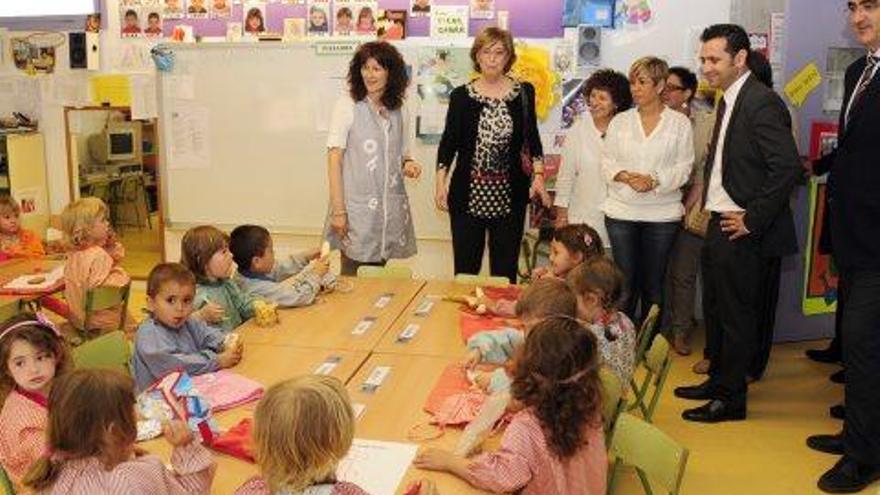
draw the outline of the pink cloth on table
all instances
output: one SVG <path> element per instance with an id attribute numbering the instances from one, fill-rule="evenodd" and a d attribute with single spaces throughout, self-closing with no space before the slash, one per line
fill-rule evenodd
<path id="1" fill-rule="evenodd" d="M 226 432 L 216 437 L 210 445 L 213 450 L 242 459 L 251 463 L 255 462 L 253 442 L 251 437 L 253 426 L 253 420 L 250 418 L 245 418 L 231 428 Z"/>
<path id="2" fill-rule="evenodd" d="M 480 409 L 487 399 L 487 395 L 483 391 L 474 390 L 463 369 L 460 365 L 454 364 L 448 366 L 441 375 L 431 391 L 425 403 L 424 410 L 433 416 L 431 423 L 443 425 L 463 425 L 468 423 L 476 417 Z"/>
<path id="3" fill-rule="evenodd" d="M 510 327 L 509 319 L 486 315 L 478 315 L 467 311 L 461 310 L 460 315 L 459 322 L 462 340 L 466 343 L 471 337 L 477 333 L 490 330 L 497 330 L 501 328 Z"/>
<path id="4" fill-rule="evenodd" d="M 263 396 L 264 388 L 260 383 L 227 370 L 221 370 L 214 372 L 192 377 L 193 383 L 198 392 L 209 402 L 212 412 L 217 412 L 233 408 L 237 406 L 258 400 Z"/>
<path id="5" fill-rule="evenodd" d="M 519 286 L 512 285 L 505 287 L 482 287 L 484 294 L 489 298 L 495 300 L 502 299 L 515 301 L 519 299 L 523 289 Z"/>

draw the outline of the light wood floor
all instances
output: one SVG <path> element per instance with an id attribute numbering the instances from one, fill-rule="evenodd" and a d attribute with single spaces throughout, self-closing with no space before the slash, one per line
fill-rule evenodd
<path id="1" fill-rule="evenodd" d="M 126 250 L 126 255 L 122 262 L 123 267 L 133 279 L 145 279 L 153 267 L 162 261 L 162 247 L 157 215 L 152 214 L 152 228 L 145 226 L 141 228 L 130 226 L 121 227 L 119 238 Z"/>

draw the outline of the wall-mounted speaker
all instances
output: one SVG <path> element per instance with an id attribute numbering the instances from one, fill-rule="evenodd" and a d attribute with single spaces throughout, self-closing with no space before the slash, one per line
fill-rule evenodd
<path id="1" fill-rule="evenodd" d="M 578 32 L 577 57 L 579 67 L 590 67 L 600 65 L 601 59 L 601 27 L 590 25 L 578 25 Z"/>
<path id="2" fill-rule="evenodd" d="M 70 69 L 83 69 L 87 68 L 86 32 L 72 32 L 68 34 L 69 48 L 69 53 Z"/>

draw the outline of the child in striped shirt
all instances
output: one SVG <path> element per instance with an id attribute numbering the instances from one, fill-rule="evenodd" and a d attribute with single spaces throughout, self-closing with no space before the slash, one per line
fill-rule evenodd
<path id="1" fill-rule="evenodd" d="M 607 462 L 601 415 L 601 387 L 598 375 L 599 364 L 595 337 L 574 318 L 562 316 L 545 318 L 532 329 L 514 363 L 512 398 L 523 406 L 513 417 L 502 438 L 499 450 L 482 454 L 470 459 L 439 449 L 426 449 L 419 453 L 414 463 L 417 468 L 449 472 L 468 481 L 473 486 L 496 493 L 517 493 L 523 495 L 601 495 L 605 493 Z"/>
<path id="2" fill-rule="evenodd" d="M 0 460 L 14 485 L 18 487 L 29 466 L 45 452 L 45 434 L 47 426 L 47 395 L 55 377 L 65 372 L 71 365 L 68 352 L 60 333 L 55 326 L 41 315 L 25 314 L 5 322 L 0 333 L 0 388 L 5 396 L 0 414 Z"/>
<path id="3" fill-rule="evenodd" d="M 58 378 L 49 395 L 49 433 L 48 444 L 51 454 L 40 459 L 31 469 L 24 481 L 26 487 L 38 493 L 56 495 L 109 495 L 137 493 L 155 495 L 205 494 L 209 492 L 217 466 L 212 456 L 193 436 L 185 423 L 178 421 L 169 422 L 163 429 L 164 437 L 174 448 L 171 458 L 173 470 L 169 470 L 158 456 L 146 454 L 134 446 L 137 435 L 134 384 L 130 377 L 117 371 L 102 369 L 80 369 Z"/>

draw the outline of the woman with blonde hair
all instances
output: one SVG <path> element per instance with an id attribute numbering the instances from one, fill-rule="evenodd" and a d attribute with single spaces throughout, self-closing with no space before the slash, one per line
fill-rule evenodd
<path id="1" fill-rule="evenodd" d="M 663 285 L 669 253 L 677 234 L 684 211 L 681 188 L 689 179 L 694 159 L 692 127 L 688 117 L 665 106 L 661 98 L 669 72 L 667 63 L 655 57 L 644 57 L 635 61 L 629 71 L 630 90 L 636 107 L 616 115 L 608 126 L 602 157 L 602 170 L 609 191 L 604 207 L 605 221 L 614 260 L 624 272 L 626 282 L 622 309 L 635 322 L 638 303 L 643 318 L 654 303 L 663 308 Z"/>

